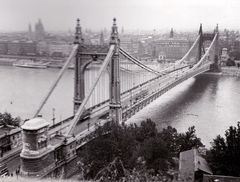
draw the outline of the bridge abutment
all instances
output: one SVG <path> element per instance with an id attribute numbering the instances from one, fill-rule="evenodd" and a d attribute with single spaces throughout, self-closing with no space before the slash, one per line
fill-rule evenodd
<path id="1" fill-rule="evenodd" d="M 49 144 L 48 129 L 49 123 L 43 119 L 41 118 L 35 118 L 25 122 L 22 126 L 23 140 L 23 147 L 22 151 L 20 155 L 21 159 L 21 172 L 22 176 L 27 177 L 33 177 L 40 176 L 46 173 L 46 172 L 51 166 L 51 165 L 54 161 L 53 150 Z"/>
<path id="2" fill-rule="evenodd" d="M 68 137 L 60 135 L 54 137 L 50 139 L 48 133 L 48 129 L 49 123 L 41 118 L 35 118 L 28 121 L 22 125 L 23 141 L 23 147 L 22 151 L 20 155 L 21 159 L 21 169 L 20 173 L 22 177 L 27 178 L 58 178 L 62 179 L 71 177 L 73 175 L 78 171 L 78 167 L 77 162 L 78 162 L 78 158 L 76 150 L 77 146 L 77 138 L 70 136 Z"/>

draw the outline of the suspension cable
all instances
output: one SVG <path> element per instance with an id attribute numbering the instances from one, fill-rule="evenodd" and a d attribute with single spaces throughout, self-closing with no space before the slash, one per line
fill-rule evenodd
<path id="1" fill-rule="evenodd" d="M 39 107 L 38 107 L 34 116 L 34 118 L 37 117 L 37 116 L 41 110 L 44 105 L 47 101 L 53 91 L 57 85 L 60 79 L 67 68 L 70 62 L 75 55 L 76 55 L 77 51 L 78 45 L 75 45 L 73 48 L 73 49 L 67 60 L 62 68 L 58 74 L 58 76 L 51 87 L 47 92 L 47 93 L 41 103 Z"/>
<path id="2" fill-rule="evenodd" d="M 133 57 L 121 48 L 119 48 L 119 53 L 120 53 L 135 64 L 136 64 L 142 68 L 148 71 L 158 75 L 161 73 L 157 71 L 150 68 L 143 64 L 135 58 Z"/>

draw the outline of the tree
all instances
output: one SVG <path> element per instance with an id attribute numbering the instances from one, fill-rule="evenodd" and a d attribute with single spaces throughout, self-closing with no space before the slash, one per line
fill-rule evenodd
<path id="1" fill-rule="evenodd" d="M 204 147 L 203 143 L 202 143 L 200 138 L 197 138 L 195 134 L 196 130 L 195 131 L 195 126 L 191 126 L 193 127 L 189 127 L 187 132 L 184 134 L 180 134 L 178 141 L 179 145 L 180 145 L 179 150 L 179 152 L 190 150 L 194 148 Z"/>
<path id="2" fill-rule="evenodd" d="M 136 126 L 132 125 L 129 127 L 124 124 L 120 125 L 114 122 L 108 122 L 103 127 L 99 127 L 95 132 L 96 138 L 88 144 L 84 150 L 81 155 L 83 155 L 82 159 L 84 164 L 89 166 L 89 177 L 92 178 L 103 168 L 106 166 L 117 157 L 122 161 L 124 166 L 129 167 L 129 161 L 132 157 L 133 152 L 135 149 L 137 144 L 135 138 L 134 131 Z M 122 173 L 118 173 L 119 176 Z"/>
<path id="3" fill-rule="evenodd" d="M 0 113 L 0 127 L 1 125 L 4 126 L 15 126 L 19 127 L 20 126 L 21 118 L 19 117 L 13 118 L 11 114 L 6 112 L 3 114 Z"/>
<path id="4" fill-rule="evenodd" d="M 219 135 L 213 140 L 212 147 L 207 153 L 207 160 L 209 164 L 212 169 L 214 174 L 220 175 L 224 175 L 235 176 L 240 177 L 240 126 L 239 123 L 237 128 L 232 126 L 227 130 L 225 132 L 225 139 Z"/>
<path id="5" fill-rule="evenodd" d="M 168 171 L 169 167 L 169 166 L 173 165 L 173 162 L 171 157 L 170 152 L 167 147 L 165 142 L 160 138 L 158 137 L 154 137 L 156 138 L 151 138 L 144 140 L 144 141 L 140 149 L 139 150 L 139 156 L 143 157 L 146 161 L 146 167 L 149 169 L 153 169 L 155 173 L 155 175 L 159 171 L 165 172 Z"/>
<path id="6" fill-rule="evenodd" d="M 172 158 L 181 151 L 196 148 L 203 145 L 200 140 L 200 139 L 195 136 L 195 127 L 190 127 L 186 133 L 178 134 L 176 129 L 170 126 L 166 129 L 164 129 L 160 134 L 157 130 L 156 125 L 150 118 L 145 121 L 142 121 L 139 126 L 135 124 L 125 125 L 127 124 L 120 124 L 113 122 L 109 122 L 97 128 L 94 133 L 94 139 L 84 146 L 83 150 L 79 154 L 83 163 L 83 166 L 87 166 L 85 171 L 88 171 L 86 176 L 94 180 L 95 176 L 98 180 L 102 176 L 111 176 L 112 179 L 120 179 L 126 175 L 127 173 L 146 174 L 150 171 L 151 174 L 155 175 L 158 173 L 164 173 L 174 166 L 175 168 L 175 163 Z M 109 174 L 111 168 L 114 168 L 114 172 Z"/>
<path id="7" fill-rule="evenodd" d="M 172 126 L 168 126 L 166 130 L 165 127 L 158 135 L 165 141 L 169 150 L 170 151 L 171 151 L 173 157 L 178 157 L 180 153 L 180 152 L 192 149 L 193 148 L 198 148 L 204 146 L 201 141 L 201 139 L 196 137 L 195 132 L 195 126 L 189 127 L 187 132 L 186 133 L 182 133 L 178 134 L 176 129 L 171 127 Z"/>
<path id="8" fill-rule="evenodd" d="M 138 142 L 142 142 L 146 139 L 153 138 L 151 137 L 156 137 L 157 133 L 157 131 L 156 124 L 150 119 L 145 120 L 147 121 L 142 121 L 139 127 L 136 126 L 135 128 L 136 130 L 136 139 Z"/>
<path id="9" fill-rule="evenodd" d="M 176 129 L 170 126 L 166 127 L 168 128 L 165 128 L 158 134 L 160 138 L 162 138 L 163 141 L 165 141 L 167 146 L 169 150 L 172 154 L 172 156 L 177 156 L 178 152 L 179 154 L 180 149 L 179 138 L 179 134 L 178 134 Z"/>

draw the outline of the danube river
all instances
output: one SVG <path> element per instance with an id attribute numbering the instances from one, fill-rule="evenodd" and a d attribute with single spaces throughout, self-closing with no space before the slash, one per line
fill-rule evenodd
<path id="1" fill-rule="evenodd" d="M 155 122 L 160 130 L 170 125 L 176 128 L 180 132 L 186 132 L 188 127 L 195 126 L 197 135 L 207 147 L 211 147 L 210 143 L 219 133 L 222 137 L 229 126 L 237 126 L 237 122 L 240 121 L 240 78 L 238 77 L 209 75 L 200 75 L 196 77 L 189 79 L 171 90 L 160 97 L 134 116 L 130 121 L 137 122 L 150 118 Z M 23 119 L 32 118 L 48 90 L 56 78 L 59 71 L 58 69 L 32 69 L 7 66 L 0 66 L 0 112 L 10 112 L 14 117 L 19 116 Z M 73 76 L 74 70 L 67 70 L 50 98 L 40 113 L 47 121 L 52 122 L 53 114 L 57 122 L 70 116 L 73 114 Z"/>

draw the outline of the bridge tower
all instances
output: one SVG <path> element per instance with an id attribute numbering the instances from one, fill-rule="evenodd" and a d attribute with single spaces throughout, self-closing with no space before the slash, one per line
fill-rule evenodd
<path id="1" fill-rule="evenodd" d="M 81 61 L 81 57 L 79 56 L 77 56 L 75 60 L 75 72 L 74 89 L 74 115 L 81 104 L 84 98 L 85 94 L 84 78 L 84 74 L 83 70 L 81 71 L 83 63 L 83 61 Z M 82 33 L 80 25 L 80 21 L 81 20 L 77 19 L 77 23 L 75 35 L 75 39 L 74 44 L 79 44 L 79 48 L 82 44 L 83 46 L 84 40 L 82 36 Z"/>
<path id="2" fill-rule="evenodd" d="M 113 55 L 109 64 L 110 68 L 109 84 L 110 106 L 110 116 L 114 121 L 118 122 L 122 122 L 122 113 L 120 95 L 120 87 L 119 54 L 119 46 L 120 42 L 118 36 L 118 32 L 116 24 L 116 19 L 114 18 L 110 40 L 109 45 L 88 45 L 84 44 L 84 39 L 83 41 L 82 34 L 79 19 L 77 20 L 77 24 L 74 44 L 79 44 L 77 53 L 75 61 L 75 68 L 74 91 L 74 115 L 82 103 L 85 97 L 85 78 L 84 74 L 88 65 L 95 61 L 100 62 L 104 60 L 108 52 L 111 45 L 115 46 Z"/>
<path id="3" fill-rule="evenodd" d="M 215 53 L 214 64 L 211 65 L 211 69 L 215 71 L 219 71 L 220 67 L 219 66 L 219 35 L 218 26 L 217 24 L 216 28 L 213 33 L 203 33 L 202 28 L 202 24 L 200 24 L 199 35 L 200 37 L 198 51 L 198 60 L 200 60 L 205 53 L 204 44 L 205 41 L 213 41 L 214 38 L 216 34 L 217 35 L 216 39 L 215 48 Z"/>
<path id="4" fill-rule="evenodd" d="M 214 66 L 214 70 L 217 71 L 221 70 L 220 69 L 220 55 L 219 40 L 219 34 L 218 25 L 217 23 L 216 30 L 215 28 L 214 32 L 217 36 L 215 50 Z"/>
<path id="5" fill-rule="evenodd" d="M 112 30 L 110 38 L 110 45 L 114 45 L 115 46 L 114 53 L 111 59 L 110 64 L 110 86 L 109 84 L 110 90 L 110 116 L 113 120 L 114 121 L 120 123 L 122 122 L 122 113 L 121 100 L 120 95 L 121 97 L 120 88 L 120 70 L 119 53 L 119 49 L 120 41 L 118 37 L 118 32 L 116 24 L 116 18 L 112 19 L 114 20 L 112 28 Z"/>

